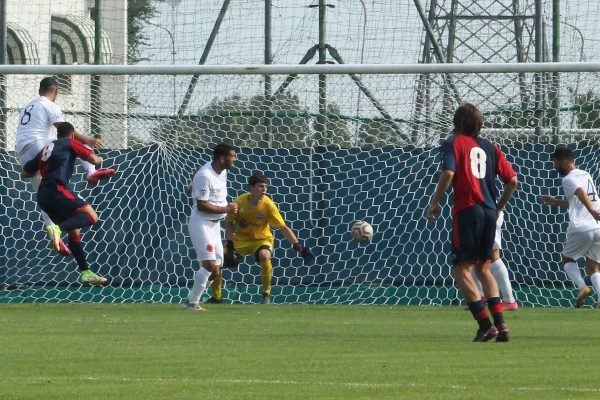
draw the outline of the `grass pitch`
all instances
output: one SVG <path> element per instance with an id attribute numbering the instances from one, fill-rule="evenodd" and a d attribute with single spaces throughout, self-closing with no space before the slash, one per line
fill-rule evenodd
<path id="1" fill-rule="evenodd" d="M 600 311 L 593 309 L 555 309 L 525 308 L 506 316 L 513 336 L 510 343 L 470 343 L 477 328 L 469 313 L 457 307 L 257 305 L 214 305 L 205 313 L 185 312 L 174 305 L 0 304 L 0 399 L 262 399 L 600 399 L 598 368 L 600 352 Z"/>

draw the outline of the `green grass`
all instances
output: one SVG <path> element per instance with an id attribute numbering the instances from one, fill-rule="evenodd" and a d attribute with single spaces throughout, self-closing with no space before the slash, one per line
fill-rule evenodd
<path id="1" fill-rule="evenodd" d="M 513 335 L 510 343 L 470 343 L 476 327 L 469 313 L 457 307 L 254 305 L 212 305 L 207 313 L 181 312 L 176 305 L 0 304 L 0 399 L 377 399 L 600 399 L 599 359 L 600 311 L 593 309 L 557 309 L 525 308 L 506 316 Z"/>

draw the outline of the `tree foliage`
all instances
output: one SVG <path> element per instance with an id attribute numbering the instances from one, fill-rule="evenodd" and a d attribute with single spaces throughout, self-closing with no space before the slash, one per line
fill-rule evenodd
<path id="1" fill-rule="evenodd" d="M 128 28 L 128 64 L 135 64 L 144 60 L 141 56 L 141 47 L 148 44 L 148 39 L 142 32 L 145 23 L 149 21 L 156 13 L 156 8 L 152 1 L 153 0 L 128 0 L 128 16 L 127 20 Z"/>

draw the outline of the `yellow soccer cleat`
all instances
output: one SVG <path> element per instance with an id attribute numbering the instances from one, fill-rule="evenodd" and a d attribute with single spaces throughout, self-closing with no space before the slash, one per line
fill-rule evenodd
<path id="1" fill-rule="evenodd" d="M 579 291 L 577 299 L 575 304 L 575 308 L 581 308 L 585 303 L 587 298 L 590 294 L 590 289 L 587 287 L 585 287 L 580 290 Z"/>
<path id="2" fill-rule="evenodd" d="M 46 227 L 46 231 L 52 243 L 52 247 L 55 251 L 59 252 L 61 251 L 61 247 L 60 245 L 62 232 L 58 225 L 50 225 Z"/>
<path id="3" fill-rule="evenodd" d="M 102 286 L 107 284 L 109 280 L 99 275 L 88 269 L 89 270 L 82 271 L 80 277 L 80 283 L 83 285 Z"/>

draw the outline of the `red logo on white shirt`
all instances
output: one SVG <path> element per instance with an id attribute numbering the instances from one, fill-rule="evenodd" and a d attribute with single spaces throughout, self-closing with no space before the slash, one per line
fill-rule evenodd
<path id="1" fill-rule="evenodd" d="M 206 247 L 207 252 L 211 253 L 212 252 L 214 251 L 214 248 L 212 244 L 208 244 Z"/>

